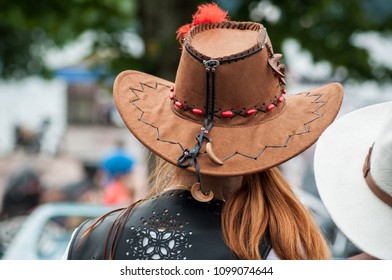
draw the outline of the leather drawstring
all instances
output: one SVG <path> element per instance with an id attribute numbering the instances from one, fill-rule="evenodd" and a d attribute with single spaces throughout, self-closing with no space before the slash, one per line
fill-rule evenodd
<path id="1" fill-rule="evenodd" d="M 205 116 L 203 124 L 200 131 L 196 137 L 197 143 L 192 149 L 193 150 L 185 149 L 183 150 L 183 154 L 178 158 L 177 163 L 179 167 L 184 168 L 188 168 L 194 164 L 198 182 L 201 190 L 202 190 L 201 178 L 200 169 L 197 159 L 198 154 L 199 154 L 203 144 L 203 141 L 206 140 L 210 143 L 210 138 L 206 135 L 212 130 L 214 122 L 215 112 L 215 85 L 216 67 L 219 66 L 219 61 L 215 60 L 209 60 L 207 61 L 203 61 L 203 63 L 206 67 L 206 105 Z"/>
<path id="2" fill-rule="evenodd" d="M 244 59 L 261 51 L 266 46 L 268 35 L 264 28 L 265 35 L 264 40 L 261 45 L 256 48 L 255 49 L 236 57 L 217 60 L 215 59 L 205 60 L 194 53 L 190 48 L 186 40 L 185 39 L 184 46 L 187 52 L 195 59 L 204 64 L 206 72 L 206 105 L 204 122 L 200 132 L 196 135 L 196 145 L 190 150 L 187 148 L 183 149 L 183 153 L 177 160 L 177 165 L 182 168 L 186 169 L 194 164 L 200 191 L 202 190 L 200 168 L 197 159 L 203 144 L 203 141 L 211 142 L 210 138 L 206 135 L 212 130 L 214 124 L 215 110 L 215 86 L 216 70 L 219 65 L 233 62 Z"/>

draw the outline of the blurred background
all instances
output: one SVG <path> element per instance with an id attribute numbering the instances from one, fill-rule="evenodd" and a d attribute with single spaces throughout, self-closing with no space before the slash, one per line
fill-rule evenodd
<path id="1" fill-rule="evenodd" d="M 134 69 L 152 74 L 174 81 L 180 53 L 180 46 L 176 40 L 175 31 L 181 26 L 189 22 L 198 5 L 209 1 L 183 0 L 77 0 L 61 1 L 39 0 L 0 1 L 0 259 L 47 259 L 60 258 L 74 228 L 84 219 L 100 215 L 111 209 L 139 199 L 148 191 L 147 177 L 155 160 L 147 158 L 147 152 L 123 125 L 112 99 L 112 84 L 115 76 L 123 70 Z M 383 0 L 292 0 L 288 1 L 268 0 L 216 0 L 222 8 L 229 11 L 232 20 L 260 22 L 266 26 L 276 53 L 283 53 L 283 62 L 286 66 L 287 87 L 288 93 L 296 93 L 333 81 L 341 82 L 345 88 L 345 95 L 340 116 L 360 107 L 392 100 L 391 74 L 392 70 L 392 2 Z M 317 194 L 313 175 L 313 147 L 280 167 L 304 203 L 312 210 L 330 244 L 334 256 L 338 258 L 348 256 L 357 250 L 332 223 Z"/>

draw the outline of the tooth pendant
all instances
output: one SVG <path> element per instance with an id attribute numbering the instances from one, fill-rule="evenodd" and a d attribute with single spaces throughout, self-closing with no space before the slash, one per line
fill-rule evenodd
<path id="1" fill-rule="evenodd" d="M 218 158 L 215 154 L 212 148 L 212 143 L 210 142 L 209 141 L 206 145 L 206 151 L 209 158 L 212 162 L 218 165 L 223 165 L 223 161 Z"/>

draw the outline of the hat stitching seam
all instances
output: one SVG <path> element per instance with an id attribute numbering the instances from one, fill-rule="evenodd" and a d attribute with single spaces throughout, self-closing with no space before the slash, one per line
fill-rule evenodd
<path id="1" fill-rule="evenodd" d="M 310 131 L 307 125 L 314 121 L 318 119 L 323 115 L 317 112 L 320 108 L 321 108 L 326 105 L 327 101 L 323 101 L 319 102 L 318 100 L 322 97 L 324 93 L 311 95 L 310 96 L 311 92 L 308 92 L 305 97 L 312 97 L 317 96 L 317 98 L 310 103 L 321 104 L 311 113 L 316 115 L 316 117 L 315 117 L 309 121 L 304 123 L 304 125 L 305 131 L 295 133 L 288 136 L 284 144 L 282 145 L 274 145 L 266 146 L 255 156 L 253 156 L 240 152 L 237 151 L 231 155 L 221 160 L 223 161 L 223 162 L 235 156 L 236 155 L 240 155 L 248 158 L 257 160 L 268 148 L 286 148 L 289 142 L 292 137 L 305 134 L 310 132 Z M 238 170 L 242 170 L 240 169 L 233 169 L 234 171 Z"/>
<path id="2" fill-rule="evenodd" d="M 183 152 L 184 148 L 181 144 L 181 143 L 163 139 L 160 136 L 160 132 L 158 127 L 150 123 L 143 120 L 144 112 L 135 102 L 139 101 L 140 99 L 136 92 L 138 92 L 142 93 L 145 91 L 144 86 L 148 87 L 154 90 L 157 90 L 159 85 L 160 86 L 170 88 L 170 86 L 160 83 L 155 83 L 155 86 L 151 86 L 146 83 L 139 82 L 141 89 L 137 89 L 132 87 L 130 89 L 132 92 L 136 97 L 137 98 L 129 100 L 130 103 L 138 109 L 141 113 L 139 117 L 138 116 L 138 121 L 142 122 L 144 124 L 156 129 L 156 137 L 157 141 L 166 142 L 164 143 L 174 144 L 178 145 L 181 149 Z"/>
<path id="3" fill-rule="evenodd" d="M 249 127 L 258 126 L 265 123 L 269 122 L 275 119 L 285 112 L 287 106 L 285 106 L 286 104 L 286 98 L 283 103 L 283 105 L 280 111 L 271 118 L 267 120 L 262 120 L 259 122 L 253 124 L 243 125 L 233 125 L 226 128 L 244 128 Z M 188 116 L 181 114 L 174 108 L 174 103 L 171 103 L 171 108 L 173 113 L 177 116 L 185 120 L 192 122 L 199 121 L 194 119 L 193 119 Z M 215 123 L 214 127 L 223 127 L 225 126 L 221 123 Z M 299 95 L 303 94 L 302 92 L 301 94 L 297 94 Z M 227 118 L 230 119 L 232 118 Z"/>
<path id="4" fill-rule="evenodd" d="M 232 119 L 236 117 L 236 116 L 240 116 L 244 118 L 249 117 L 253 115 L 257 115 L 259 112 L 266 113 L 270 112 L 273 109 L 269 110 L 267 107 L 266 102 L 263 102 L 263 104 L 259 106 L 253 106 L 253 107 L 249 109 L 243 108 L 238 110 L 238 109 L 223 110 L 222 108 L 215 110 L 214 115 L 216 118 L 221 119 L 221 118 L 228 119 Z M 194 109 L 199 109 L 194 104 L 190 105 L 188 105 L 186 101 L 181 102 L 180 99 L 174 96 L 173 98 L 169 97 L 173 100 L 173 104 L 184 112 L 188 111 L 192 111 Z M 269 105 L 273 105 L 276 107 L 285 100 L 279 101 L 279 97 L 283 97 L 283 96 L 282 92 L 278 97 L 276 97 L 272 100 L 270 100 Z M 231 112 L 235 115 L 233 115 L 229 117 L 225 117 L 218 114 L 222 114 L 224 112 Z M 256 112 L 251 114 L 246 113 L 251 110 L 256 110 Z M 181 105 L 177 105 L 177 102 L 180 102 Z M 178 106 L 183 106 L 181 107 Z"/>
<path id="5" fill-rule="evenodd" d="M 266 146 L 254 156 L 237 151 L 231 155 L 228 156 L 221 160 L 224 162 L 237 155 L 240 155 L 244 157 L 257 160 L 267 149 L 276 148 L 286 148 L 288 144 L 292 137 L 301 135 L 306 134 L 310 132 L 310 131 L 307 125 L 324 116 L 317 111 L 326 105 L 327 101 L 318 101 L 325 93 L 316 94 L 312 94 L 309 91 L 304 97 L 317 97 L 310 103 L 321 104 L 311 113 L 317 115 L 314 118 L 304 123 L 305 130 L 303 131 L 288 135 L 287 139 L 283 145 L 270 145 Z M 143 120 L 144 111 L 134 103 L 140 100 L 140 99 L 136 92 L 141 92 L 141 93 L 145 91 L 144 86 L 145 86 L 154 90 L 157 90 L 159 86 L 170 88 L 170 86 L 156 82 L 154 87 L 146 83 L 139 82 L 141 89 L 131 87 L 130 89 L 137 98 L 130 100 L 130 103 L 138 109 L 141 113 L 137 120 L 144 124 L 156 129 L 157 133 L 157 138 L 155 140 L 171 144 L 179 145 L 183 152 L 185 150 L 181 144 L 181 143 L 163 139 L 160 138 L 160 132 L 158 127 L 148 122 Z M 235 171 L 240 169 L 232 169 Z"/>
<path id="6" fill-rule="evenodd" d="M 258 33 L 257 43 L 248 49 L 244 51 L 234 54 L 218 58 L 214 58 L 222 62 L 227 60 L 227 63 L 233 62 L 237 62 L 239 60 L 243 60 L 243 57 L 251 52 L 260 51 L 267 45 L 268 35 L 266 29 L 263 25 L 259 23 L 249 22 L 232 22 L 224 22 L 201 24 L 193 27 L 184 40 L 184 44 L 189 52 L 200 59 L 203 60 L 207 59 L 208 60 L 212 58 L 202 54 L 192 47 L 189 43 L 194 35 L 198 33 L 206 30 L 220 28 L 244 30 L 248 30 L 257 31 Z M 262 33 L 260 32 L 264 29 L 264 39 L 261 38 Z"/>

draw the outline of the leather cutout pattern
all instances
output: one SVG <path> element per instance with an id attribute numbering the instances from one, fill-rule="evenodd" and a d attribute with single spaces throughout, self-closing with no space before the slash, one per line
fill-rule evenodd
<path id="1" fill-rule="evenodd" d="M 188 221 L 182 222 L 180 218 L 181 214 L 179 213 L 171 214 L 169 210 L 165 209 L 162 213 L 156 213 L 154 210 L 148 219 L 140 218 L 142 226 L 132 227 L 130 229 L 129 238 L 125 239 L 127 249 L 125 254 L 132 257 L 132 259 L 141 260 L 151 259 L 156 260 L 167 260 L 165 259 L 175 260 L 186 259 L 186 250 L 192 247 L 192 245 L 189 241 L 189 237 L 192 235 L 192 231 L 185 230 L 189 223 Z"/>

